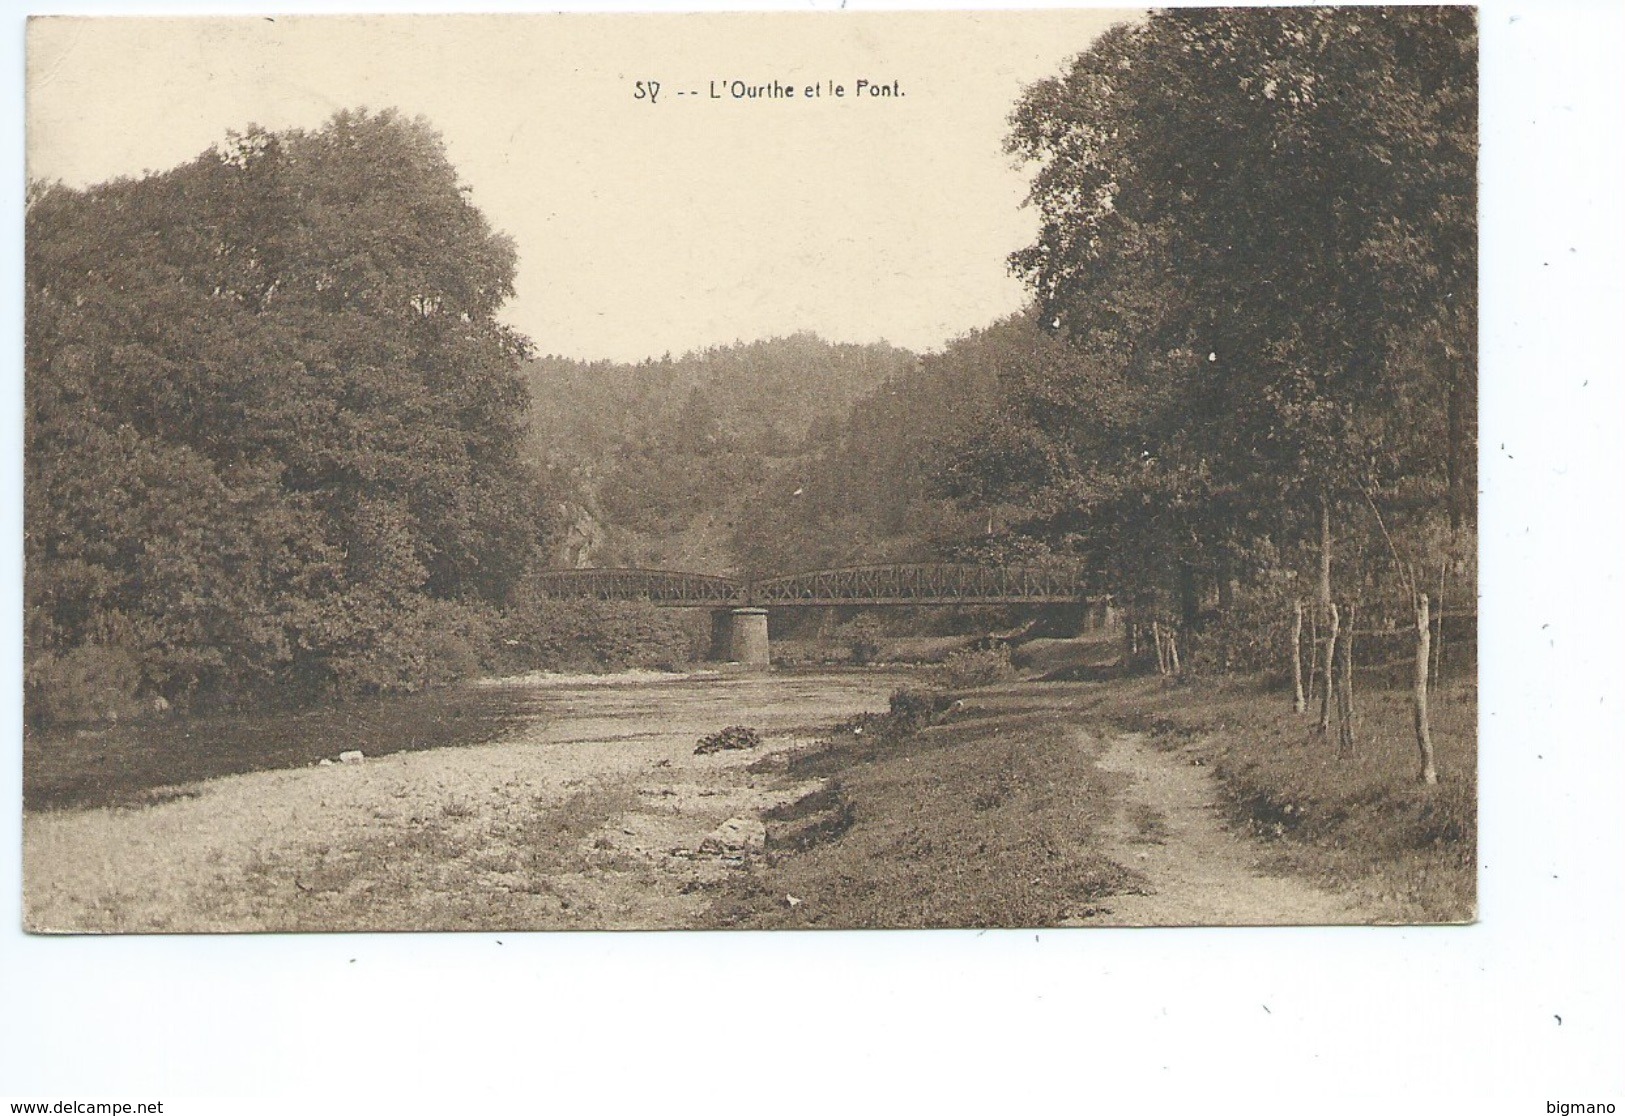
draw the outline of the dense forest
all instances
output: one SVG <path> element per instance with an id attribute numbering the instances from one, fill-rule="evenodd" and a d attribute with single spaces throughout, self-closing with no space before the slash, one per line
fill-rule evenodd
<path id="1" fill-rule="evenodd" d="M 550 603 L 528 588 L 527 572 L 553 565 L 637 565 L 756 575 L 858 563 L 947 557 L 1083 565 L 1143 623 L 1183 636 L 1189 664 L 1220 669 L 1278 664 L 1288 625 L 1306 602 L 1318 627 L 1339 603 L 1368 631 L 1407 626 L 1422 592 L 1472 607 L 1476 581 L 1476 33 L 1470 8 L 1175 9 L 1114 29 L 1013 106 L 1007 151 L 1029 168 L 1038 236 L 1009 261 L 1031 290 L 1030 308 L 923 355 L 796 334 L 629 365 L 538 357 L 496 318 L 519 261 L 468 201 L 431 128 L 392 114 L 340 113 L 319 131 L 249 132 L 173 171 L 81 189 L 34 186 L 27 211 L 27 637 L 30 716 L 44 720 L 113 714 L 147 705 L 405 689 L 501 666 L 680 658 L 696 635 L 652 611 Z"/>
<path id="2" fill-rule="evenodd" d="M 533 449 L 565 526 L 551 554 L 560 566 L 636 566 L 731 574 L 744 565 L 737 544 L 763 506 L 798 487 L 787 483 L 802 468 L 822 433 L 843 419 L 855 401 L 913 362 L 912 354 L 885 344 L 832 344 L 806 332 L 792 337 L 729 345 L 632 365 L 549 357 L 529 362 L 523 371 L 533 399 Z"/>

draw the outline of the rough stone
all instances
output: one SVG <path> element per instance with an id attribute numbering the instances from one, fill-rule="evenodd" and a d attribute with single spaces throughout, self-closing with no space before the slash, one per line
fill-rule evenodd
<path id="1" fill-rule="evenodd" d="M 340 753 L 339 758 L 340 763 L 349 764 L 361 763 L 365 759 L 363 752 L 359 750 L 353 750 Z"/>
<path id="2" fill-rule="evenodd" d="M 701 842 L 700 852 L 714 855 L 737 855 L 743 853 L 760 853 L 765 846 L 766 828 L 763 822 L 753 818 L 733 817 L 725 821 Z"/>

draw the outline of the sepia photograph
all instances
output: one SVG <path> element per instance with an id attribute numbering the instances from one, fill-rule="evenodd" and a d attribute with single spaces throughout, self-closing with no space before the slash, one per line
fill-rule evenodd
<path id="1" fill-rule="evenodd" d="M 1610 1 L 1112 8 L 1054 0 L 755 0 L 630 3 L 364 0 L 340 16 L 313 0 L 27 0 L 10 28 L 5 351 L 4 743 L 0 780 L 0 1112 L 245 1116 L 521 1112 L 1261 1112 L 1580 1116 L 1625 1105 L 1625 836 L 1620 551 L 1625 548 L 1625 385 L 1613 331 L 1625 289 L 1624 7 Z"/>
<path id="2" fill-rule="evenodd" d="M 1468 923 L 1477 916 L 1478 15 L 1470 7 L 1374 7 L 1138 11 L 33 19 L 28 31 L 24 470 L 23 886 L 25 927 L 38 933 L 1004 928 Z"/>

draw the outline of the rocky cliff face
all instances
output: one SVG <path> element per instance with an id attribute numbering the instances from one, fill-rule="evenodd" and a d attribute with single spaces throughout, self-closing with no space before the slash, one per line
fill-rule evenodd
<path id="1" fill-rule="evenodd" d="M 586 505 L 574 502 L 567 502 L 560 505 L 561 520 L 567 525 L 554 553 L 552 564 L 558 568 L 588 568 L 601 565 L 607 539 L 603 525 Z"/>

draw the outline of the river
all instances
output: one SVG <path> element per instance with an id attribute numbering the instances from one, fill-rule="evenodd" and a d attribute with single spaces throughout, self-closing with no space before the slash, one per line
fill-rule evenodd
<path id="1" fill-rule="evenodd" d="M 795 788 L 750 772 L 755 752 L 695 756 L 698 738 L 734 724 L 755 728 L 771 752 L 810 744 L 834 723 L 864 711 L 885 710 L 889 693 L 916 676 L 905 669 L 753 673 L 706 672 L 676 676 L 535 677 L 488 682 L 428 700 L 365 707 L 396 720 L 393 739 L 355 712 L 282 719 L 273 755 L 242 757 L 222 747 L 228 728 L 249 741 L 243 719 L 196 719 L 167 738 L 170 762 L 137 729 L 71 743 L 82 753 L 108 756 L 97 778 L 75 782 L 101 795 L 24 813 L 25 920 L 30 929 L 74 932 L 417 929 L 633 928 L 692 925 L 704 903 L 695 887 L 727 867 L 695 853 L 710 832 L 731 819 L 751 819 Z M 240 770 L 201 779 L 160 781 L 164 771 L 183 772 L 194 753 L 236 762 Z M 136 771 L 146 783 L 140 800 L 120 795 L 119 774 Z M 365 753 L 361 762 L 336 762 L 353 749 Z"/>

